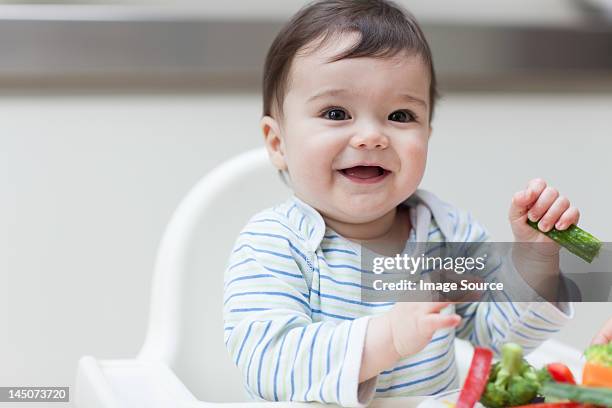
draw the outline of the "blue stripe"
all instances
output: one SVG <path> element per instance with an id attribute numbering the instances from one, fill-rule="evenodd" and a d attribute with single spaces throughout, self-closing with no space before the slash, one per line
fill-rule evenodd
<path id="1" fill-rule="evenodd" d="M 271 310 L 268 308 L 238 308 L 234 309 L 230 309 L 230 312 L 241 312 L 258 311 L 262 311 Z"/>
<path id="2" fill-rule="evenodd" d="M 326 360 L 326 372 L 325 379 L 327 379 L 330 371 L 330 364 L 331 346 L 333 342 L 333 338 L 337 330 L 333 330 L 328 341 Z M 321 385 L 319 391 L 319 396 L 321 400 L 323 403 L 327 403 L 323 395 L 323 388 L 325 383 L 324 379 L 322 382 L 321 380 Z"/>
<path id="3" fill-rule="evenodd" d="M 287 218 L 289 218 L 292 211 L 297 207 L 296 204 L 293 204 L 287 212 L 286 215 Z"/>
<path id="4" fill-rule="evenodd" d="M 507 294 L 505 290 L 502 290 L 501 292 L 506 298 L 510 304 L 510 305 L 512 309 L 518 318 L 519 316 L 520 318 L 520 314 L 519 313 L 513 304 L 513 303 L 510 298 L 508 294 Z"/>
<path id="5" fill-rule="evenodd" d="M 343 404 L 342 403 L 340 399 L 340 384 L 343 371 L 344 365 L 342 365 L 338 376 L 338 380 L 336 386 L 336 393 L 337 401 L 338 401 L 341 406 Z M 344 352 L 343 361 L 346 357 L 350 335 L 353 324 L 351 323 L 348 330 L 345 346 Z"/>
<path id="6" fill-rule="evenodd" d="M 475 323 L 474 328 L 472 331 L 472 335 L 469 337 L 474 341 L 472 342 L 476 344 L 475 345 L 479 346 L 483 343 L 481 343 L 479 338 L 478 337 L 477 329 L 478 329 L 477 325 Z"/>
<path id="7" fill-rule="evenodd" d="M 457 334 L 458 336 L 462 336 L 466 329 L 470 327 L 470 324 L 474 319 L 476 315 L 476 311 L 475 311 L 470 314 L 465 316 L 468 319 L 462 322 L 462 326 L 458 331 L 457 329 Z"/>
<path id="8" fill-rule="evenodd" d="M 269 274 L 256 274 L 258 275 L 253 275 L 243 276 L 233 279 L 225 284 L 225 289 L 226 291 L 229 286 L 229 285 L 236 281 L 242 280 L 246 280 L 262 278 L 267 277 L 274 277 L 273 275 Z M 303 293 L 300 292 L 304 298 L 308 299 L 310 295 Z M 299 275 L 295 275 L 296 278 Z M 302 278 L 302 275 L 298 277 Z"/>
<path id="9" fill-rule="evenodd" d="M 268 218 L 263 218 L 265 219 L 261 219 L 250 221 L 253 223 L 267 223 L 267 222 L 280 224 L 283 227 L 293 234 L 298 239 L 303 241 L 304 240 L 301 235 L 300 235 L 288 226 L 285 224 L 277 220 Z"/>
<path id="10" fill-rule="evenodd" d="M 225 283 L 224 287 L 227 289 L 227 287 L 236 281 L 245 280 L 256 279 L 266 277 L 273 277 L 273 275 L 269 274 L 257 274 L 255 275 L 251 275 L 241 276 L 233 279 Z"/>
<path id="11" fill-rule="evenodd" d="M 255 248 L 248 244 L 244 244 L 239 247 L 232 252 L 236 253 L 244 248 L 248 248 L 256 252 L 265 253 L 273 255 L 287 259 L 292 259 L 293 261 L 293 257 L 285 254 L 279 253 L 274 251 L 266 250 Z"/>
<path id="12" fill-rule="evenodd" d="M 510 330 L 515 334 L 521 337 L 531 341 L 541 342 L 547 339 L 543 338 L 536 338 L 528 336 L 522 333 L 515 329 Z"/>
<path id="13" fill-rule="evenodd" d="M 440 228 L 436 227 L 436 228 L 430 231 L 429 230 L 428 237 L 430 237 L 436 233 L 441 231 Z"/>
<path id="14" fill-rule="evenodd" d="M 353 251 L 344 249 L 332 248 L 323 248 L 322 251 L 323 253 L 336 252 L 345 253 L 353 255 L 358 255 Z"/>
<path id="15" fill-rule="evenodd" d="M 230 271 L 236 267 L 240 266 L 241 265 L 252 261 L 256 261 L 256 259 L 254 258 L 247 258 L 242 261 L 239 262 L 232 265 L 228 268 L 228 271 Z"/>
<path id="16" fill-rule="evenodd" d="M 486 237 L 486 232 L 483 228 L 483 230 L 479 236 L 476 239 L 477 242 L 484 242 Z"/>
<path id="17" fill-rule="evenodd" d="M 548 323 L 552 325 L 558 326 L 559 325 L 555 323 L 541 315 L 536 312 L 535 312 L 531 310 L 530 312 L 535 316 Z"/>
<path id="18" fill-rule="evenodd" d="M 250 378 L 250 368 L 257 349 L 262 342 L 266 335 L 272 322 L 268 320 L 268 322 L 264 331 L 264 332 L 255 346 L 250 357 L 246 372 L 246 383 L 250 385 L 249 376 Z"/>
<path id="19" fill-rule="evenodd" d="M 337 235 L 336 235 L 324 235 L 324 238 L 329 239 L 337 239 L 341 237 Z"/>
<path id="20" fill-rule="evenodd" d="M 291 241 L 291 240 L 284 236 L 276 234 L 245 231 L 239 234 L 242 235 L 264 236 L 268 237 L 277 238 L 285 241 L 293 251 L 294 251 L 301 257 L 305 260 L 307 260 L 307 258 Z M 276 253 L 272 251 L 269 251 L 270 253 L 275 254 L 292 259 L 293 257 L 282 254 Z M 257 250 L 253 248 L 253 250 L 260 252 L 266 252 L 266 250 Z M 240 249 L 246 245 L 246 244 L 239 248 Z M 236 252 L 237 250 L 233 251 Z"/>
<path id="21" fill-rule="evenodd" d="M 305 214 L 304 216 L 303 214 L 300 220 L 299 225 L 298 227 L 301 232 L 303 222 L 305 218 Z"/>
<path id="22" fill-rule="evenodd" d="M 465 247 L 465 245 L 469 238 L 472 230 L 471 216 L 468 212 L 468 226 L 465 238 L 462 243 L 460 248 L 460 253 L 462 253 Z"/>
<path id="23" fill-rule="evenodd" d="M 293 299 L 297 301 L 303 305 L 308 309 L 310 308 L 309 304 L 302 299 L 290 294 L 282 292 L 270 291 L 255 291 L 251 292 L 242 292 L 233 294 L 224 301 L 224 305 L 230 300 L 234 297 L 249 295 L 262 295 L 281 296 Z M 301 295 L 305 296 L 304 294 Z"/>
<path id="24" fill-rule="evenodd" d="M 264 266 L 264 268 L 268 271 L 275 273 L 296 278 L 303 280 L 304 276 L 300 274 L 295 274 L 288 272 Z"/>
<path id="25" fill-rule="evenodd" d="M 503 340 L 507 337 L 506 336 L 495 324 L 496 323 L 492 323 L 493 329 L 497 332 L 500 337 L 501 340 Z"/>
<path id="26" fill-rule="evenodd" d="M 491 326 L 490 316 L 491 308 L 491 304 L 489 303 L 486 304 L 487 308 L 487 311 L 485 315 L 485 319 L 487 331 L 489 335 L 490 342 L 493 343 L 493 336 Z"/>
<path id="27" fill-rule="evenodd" d="M 368 270 L 362 269 L 359 268 L 352 265 L 342 264 L 330 264 L 324 257 L 318 256 L 318 259 L 321 260 L 326 263 L 327 266 L 334 269 L 345 268 L 354 270 L 360 272 L 373 274 L 373 272 Z"/>
<path id="28" fill-rule="evenodd" d="M 365 285 L 361 285 L 357 283 L 337 280 L 329 276 L 325 275 L 320 275 L 320 279 L 324 279 L 329 280 L 337 284 L 342 285 L 348 286 L 352 286 L 365 289 L 373 289 L 370 287 Z"/>
<path id="29" fill-rule="evenodd" d="M 432 339 L 430 342 L 430 344 L 439 341 L 443 340 L 448 337 L 449 337 L 450 333 L 450 332 L 446 334 Z"/>
<path id="30" fill-rule="evenodd" d="M 256 321 L 252 321 L 249 325 L 246 333 L 241 344 L 237 358 L 235 362 L 236 365 L 238 365 L 240 360 L 243 349 L 247 339 L 248 339 L 249 336 L 252 328 L 252 326 L 255 322 Z"/>
<path id="31" fill-rule="evenodd" d="M 384 307 L 396 304 L 394 303 L 396 302 L 374 303 L 358 301 L 337 296 L 327 294 L 323 294 L 315 289 L 311 291 L 323 298 L 328 298 L 341 301 L 347 303 L 370 307 Z"/>
<path id="32" fill-rule="evenodd" d="M 507 316 L 497 302 L 494 301 L 496 300 L 492 300 L 493 303 L 499 311 L 503 317 L 505 321 L 509 324 L 510 322 Z"/>
<path id="33" fill-rule="evenodd" d="M 457 374 L 457 370 L 454 370 L 453 376 L 452 376 L 450 381 L 445 385 L 439 389 L 435 391 L 428 395 L 436 395 L 444 391 L 455 381 Z"/>
<path id="34" fill-rule="evenodd" d="M 279 270 L 265 266 L 266 265 L 259 265 L 258 263 L 258 266 L 262 266 L 267 270 L 271 272 L 300 279 L 303 279 L 303 275 L 299 274 L 295 274 L 284 271 Z M 244 260 L 244 261 L 234 265 L 235 266 L 239 266 L 240 264 L 244 264 L 250 262 L 257 262 L 257 259 L 253 258 L 248 258 Z M 292 259 L 294 258 L 288 257 Z"/>
<path id="35" fill-rule="evenodd" d="M 392 370 L 382 371 L 381 374 L 390 374 L 394 372 L 408 368 L 414 367 L 434 361 L 440 359 L 448 354 L 450 350 L 454 347 L 454 342 L 449 342 L 448 346 L 444 352 L 438 355 L 434 356 L 421 360 L 393 368 Z"/>
<path id="36" fill-rule="evenodd" d="M 394 389 L 401 388 L 413 385 L 434 379 L 445 373 L 454 363 L 454 359 L 451 359 L 448 365 L 444 368 L 438 372 L 429 376 L 425 377 L 415 380 L 398 384 L 383 388 L 377 388 L 375 392 L 385 392 Z"/>
<path id="37" fill-rule="evenodd" d="M 294 357 L 293 362 L 291 373 L 291 393 L 290 398 L 291 402 L 293 400 L 295 384 L 294 382 L 294 378 L 295 364 L 297 360 L 298 355 L 301 343 L 304 336 L 305 330 L 306 332 L 306 327 L 303 327 L 296 349 L 296 352 Z"/>
<path id="38" fill-rule="evenodd" d="M 312 308 L 311 310 L 313 314 L 317 313 L 322 315 L 332 317 L 341 319 L 346 320 L 354 320 L 354 318 L 352 317 L 344 316 L 330 313 L 321 311 L 321 310 Z"/>
<path id="39" fill-rule="evenodd" d="M 319 332 L 324 323 L 322 321 L 321 323 L 314 333 L 310 349 L 309 363 L 308 370 L 308 386 L 306 391 L 304 395 L 304 401 L 308 401 L 307 397 L 312 385 L 312 361 L 314 353 L 314 346 Z"/>
<path id="40" fill-rule="evenodd" d="M 560 331 L 560 329 L 549 329 L 541 327 L 537 327 L 529 324 L 521 320 L 521 323 L 525 326 L 533 330 L 551 333 L 555 333 Z"/>
<path id="41" fill-rule="evenodd" d="M 277 379 L 278 375 L 279 365 L 281 359 L 282 351 L 285 341 L 288 336 L 288 334 L 286 334 L 283 338 L 281 343 L 277 357 L 277 361 L 275 369 L 274 378 L 274 390 L 273 388 L 274 396 L 274 400 L 278 402 L 277 385 Z M 297 317 L 293 317 L 287 324 L 290 324 L 292 320 L 296 318 Z"/>

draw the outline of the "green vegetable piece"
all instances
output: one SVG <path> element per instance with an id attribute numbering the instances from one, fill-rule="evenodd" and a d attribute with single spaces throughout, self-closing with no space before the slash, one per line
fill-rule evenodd
<path id="1" fill-rule="evenodd" d="M 607 344 L 603 344 L 593 345 L 589 347 L 585 350 L 585 356 L 588 362 L 612 368 L 612 342 Z"/>
<path id="2" fill-rule="evenodd" d="M 486 385 L 485 391 L 481 397 L 480 401 L 485 407 L 492 408 L 503 408 L 506 406 L 506 402 L 509 400 L 509 395 L 507 391 L 503 388 L 499 388 L 493 383 L 491 382 Z"/>
<path id="3" fill-rule="evenodd" d="M 539 389 L 539 384 L 535 380 L 523 377 L 515 376 L 511 378 L 508 388 L 508 392 L 509 396 L 508 403 L 509 406 L 516 406 L 531 402 L 536 397 Z"/>
<path id="4" fill-rule="evenodd" d="M 506 370 L 507 373 L 511 376 L 520 373 L 523 366 L 523 351 L 521 346 L 515 343 L 507 343 L 502 346 L 502 355 L 501 364 L 502 370 Z"/>
<path id="5" fill-rule="evenodd" d="M 598 255 L 602 245 L 601 241 L 589 233 L 575 225 L 572 225 L 565 230 L 560 231 L 554 228 L 547 232 L 540 231 L 537 225 L 537 222 L 527 220 L 528 225 L 541 232 L 566 249 L 589 263 Z"/>
<path id="6" fill-rule="evenodd" d="M 489 408 L 498 408 L 521 405 L 527 404 L 537 396 L 540 385 L 540 379 L 541 375 L 523 358 L 523 351 L 520 345 L 513 343 L 506 343 L 501 350 L 501 360 L 493 365 L 489 375 L 488 383 L 480 400 L 483 405 Z"/>
<path id="7" fill-rule="evenodd" d="M 554 398 L 599 405 L 606 407 L 612 407 L 612 389 L 601 387 L 587 387 L 555 382 L 549 382 L 542 385 L 539 392 L 547 398 Z"/>

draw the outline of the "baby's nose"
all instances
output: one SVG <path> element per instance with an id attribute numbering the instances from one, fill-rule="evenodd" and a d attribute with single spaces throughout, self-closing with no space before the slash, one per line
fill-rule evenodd
<path id="1" fill-rule="evenodd" d="M 376 149 L 381 150 L 387 148 L 389 144 L 389 139 L 385 135 L 378 131 L 373 130 L 353 136 L 350 143 L 352 147 L 359 149 Z"/>

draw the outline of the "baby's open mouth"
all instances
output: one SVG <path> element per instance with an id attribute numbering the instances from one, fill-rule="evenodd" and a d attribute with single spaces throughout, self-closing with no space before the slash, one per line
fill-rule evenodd
<path id="1" fill-rule="evenodd" d="M 374 183 L 380 181 L 386 177 L 389 173 L 391 172 L 379 166 L 370 166 L 360 165 L 339 170 L 339 172 L 349 179 L 355 182 L 362 183 Z"/>

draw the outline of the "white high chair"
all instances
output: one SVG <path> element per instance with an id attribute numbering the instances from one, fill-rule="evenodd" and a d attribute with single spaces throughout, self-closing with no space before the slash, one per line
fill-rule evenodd
<path id="1" fill-rule="evenodd" d="M 160 244 L 155 267 L 148 329 L 143 347 L 135 358 L 119 360 L 98 360 L 90 356 L 83 356 L 79 362 L 75 386 L 74 403 L 79 408 L 131 408 L 210 407 L 220 405 L 231 407 L 272 407 L 307 406 L 302 403 L 256 403 L 248 401 L 238 369 L 234 366 L 224 345 L 222 312 L 223 280 L 227 260 L 238 233 L 252 215 L 287 198 L 292 193 L 282 182 L 270 164 L 265 149 L 261 148 L 240 155 L 222 164 L 201 179 L 182 201 L 169 222 Z M 568 361 L 568 353 L 578 352 L 555 341 L 549 341 L 530 357 L 533 362 Z M 415 407 L 422 398 L 385 398 L 374 400 L 371 407 Z M 471 361 L 471 345 L 457 340 L 457 354 L 462 379 Z M 325 406 L 309 402 L 308 407 Z M 577 373 L 578 368 L 569 366 Z"/>

